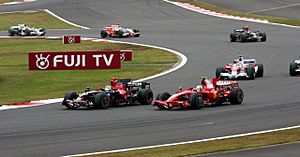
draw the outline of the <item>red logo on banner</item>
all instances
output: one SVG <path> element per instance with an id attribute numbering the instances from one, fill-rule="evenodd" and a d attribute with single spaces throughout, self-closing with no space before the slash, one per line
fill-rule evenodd
<path id="1" fill-rule="evenodd" d="M 81 42 L 81 37 L 78 35 L 71 35 L 69 36 L 63 36 L 63 44 L 76 44 Z"/>
<path id="2" fill-rule="evenodd" d="M 121 67 L 120 51 L 88 51 L 86 52 L 52 52 L 54 53 L 44 52 L 30 53 L 28 54 L 29 66 L 29 70 L 73 70 L 96 69 L 120 69 Z"/>
<path id="3" fill-rule="evenodd" d="M 121 61 L 132 61 L 132 51 L 130 50 L 121 50 L 120 53 L 121 57 Z"/>

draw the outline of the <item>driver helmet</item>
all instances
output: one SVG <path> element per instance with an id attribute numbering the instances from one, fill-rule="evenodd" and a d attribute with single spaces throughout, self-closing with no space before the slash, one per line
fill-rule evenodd
<path id="1" fill-rule="evenodd" d="M 244 58 L 241 54 L 238 59 L 239 63 L 240 62 L 244 61 Z"/>
<path id="2" fill-rule="evenodd" d="M 104 89 L 106 91 L 107 91 L 111 90 L 111 86 L 107 85 L 106 85 Z"/>
<path id="3" fill-rule="evenodd" d="M 249 27 L 247 26 L 243 26 L 243 31 L 248 31 L 249 29 Z"/>
<path id="4" fill-rule="evenodd" d="M 202 85 L 206 86 L 207 84 L 206 80 L 207 81 L 208 80 L 207 77 L 203 76 L 201 78 L 201 85 Z"/>
<path id="5" fill-rule="evenodd" d="M 91 91 L 91 88 L 90 87 L 86 87 L 85 92 Z"/>
<path id="6" fill-rule="evenodd" d="M 203 90 L 203 87 L 201 85 L 197 85 L 199 86 L 196 86 L 196 90 L 201 91 Z"/>
<path id="7" fill-rule="evenodd" d="M 113 86 L 117 85 L 118 78 L 114 77 L 112 77 L 111 80 L 111 86 Z"/>

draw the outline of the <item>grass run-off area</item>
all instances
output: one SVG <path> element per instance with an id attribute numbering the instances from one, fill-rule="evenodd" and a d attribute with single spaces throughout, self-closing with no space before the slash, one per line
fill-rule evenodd
<path id="1" fill-rule="evenodd" d="M 0 16 L 0 31 L 6 31 L 12 26 L 20 24 L 25 24 L 30 27 L 42 28 L 49 29 L 64 29 L 79 28 L 63 22 L 54 17 L 50 15 L 46 12 L 42 10 L 38 10 L 39 11 L 14 12 L 10 13 L 1 13 Z"/>
<path id="2" fill-rule="evenodd" d="M 13 2 L 16 0 L 0 0 L 0 4 L 4 3 Z"/>
<path id="3" fill-rule="evenodd" d="M 300 128 L 295 128 L 297 129 L 293 129 L 268 133 L 261 134 L 242 137 L 211 141 L 188 144 L 173 146 L 156 148 L 140 150 L 131 151 L 125 152 L 115 153 L 96 155 L 85 156 L 88 157 L 180 157 L 218 152 L 242 149 L 260 147 L 270 145 L 279 144 L 296 141 L 300 141 Z"/>
<path id="4" fill-rule="evenodd" d="M 173 1 L 187 3 L 189 3 L 199 7 L 217 12 L 232 15 L 244 17 L 254 18 L 259 19 L 264 19 L 269 21 L 269 22 L 285 24 L 297 26 L 300 26 L 300 20 L 296 19 L 292 19 L 276 17 L 266 16 L 258 15 L 247 13 L 242 12 L 225 8 L 220 7 L 204 2 L 200 0 L 171 0 Z"/>
<path id="5" fill-rule="evenodd" d="M 111 77 L 126 78 L 138 79 L 164 71 L 170 68 L 172 63 L 175 63 L 179 60 L 177 56 L 169 52 L 158 49 L 140 46 L 135 46 L 127 44 L 107 43 L 102 43 L 87 41 L 83 41 L 79 44 L 71 45 L 64 45 L 61 40 L 39 39 L 0 39 L 0 91 L 2 91 L 0 97 L 0 104 L 20 103 L 26 101 L 63 97 L 66 91 L 81 91 L 88 86 L 94 88 L 103 87 L 109 83 Z M 34 51 L 68 51 L 91 50 L 133 50 L 133 61 L 122 63 L 122 68 L 117 70 L 86 70 L 64 71 L 60 70 L 56 71 L 28 71 L 28 53 Z"/>

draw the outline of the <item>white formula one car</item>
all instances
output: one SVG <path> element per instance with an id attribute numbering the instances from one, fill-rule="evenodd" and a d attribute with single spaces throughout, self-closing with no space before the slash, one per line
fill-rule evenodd
<path id="1" fill-rule="evenodd" d="M 16 26 L 11 26 L 8 31 L 8 35 L 11 36 L 17 35 L 22 36 L 44 36 L 46 33 L 45 29 L 41 28 L 36 28 L 32 27 L 32 28 L 29 27 L 24 24 L 20 24 Z"/>
<path id="2" fill-rule="evenodd" d="M 256 78 L 257 77 L 263 77 L 263 70 L 264 72 L 263 65 L 261 64 L 257 64 L 255 59 L 245 59 L 241 56 L 239 56 L 239 58 L 234 60 L 234 63 L 229 63 L 225 65 L 222 67 L 218 67 L 216 70 L 216 77 L 222 79 L 247 79 L 252 80 Z"/>
<path id="3" fill-rule="evenodd" d="M 289 70 L 290 76 L 297 76 L 295 75 L 300 74 L 300 59 L 296 60 L 292 60 L 294 61 L 290 63 L 290 69 Z"/>

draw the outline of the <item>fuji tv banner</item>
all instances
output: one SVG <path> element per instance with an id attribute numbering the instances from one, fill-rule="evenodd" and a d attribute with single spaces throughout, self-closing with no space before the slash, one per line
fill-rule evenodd
<path id="1" fill-rule="evenodd" d="M 75 51 L 67 52 L 32 52 L 28 54 L 29 70 L 76 70 L 99 69 L 121 69 L 121 61 L 128 61 L 132 60 L 132 51 L 123 50 L 121 51 L 81 51 L 73 52 Z"/>

